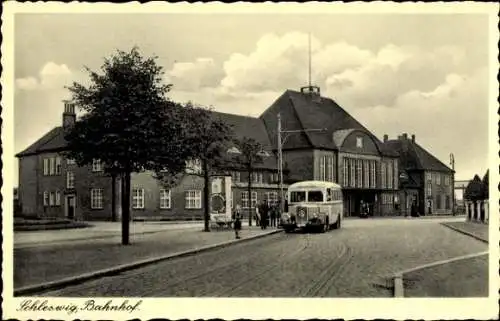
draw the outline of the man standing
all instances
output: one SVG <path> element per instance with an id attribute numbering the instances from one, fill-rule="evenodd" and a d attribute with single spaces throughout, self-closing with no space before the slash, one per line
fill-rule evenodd
<path id="1" fill-rule="evenodd" d="M 277 208 L 275 204 L 274 203 L 271 207 L 270 211 L 271 223 L 271 227 L 276 227 L 277 210 Z"/>
<path id="2" fill-rule="evenodd" d="M 265 229 L 267 227 L 268 213 L 268 209 L 266 201 L 262 201 L 262 202 L 259 208 L 261 229 Z"/>

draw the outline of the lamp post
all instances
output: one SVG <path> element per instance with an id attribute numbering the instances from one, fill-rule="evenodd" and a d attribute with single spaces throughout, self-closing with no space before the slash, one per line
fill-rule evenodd
<path id="1" fill-rule="evenodd" d="M 248 203 L 249 215 L 249 226 L 252 226 L 252 204 L 251 189 L 251 185 L 253 164 L 254 162 L 252 161 L 253 157 L 248 157 L 245 161 L 245 165 L 248 172 L 248 199 L 249 205 Z M 238 148 L 234 147 L 232 147 L 226 153 L 236 155 L 240 155 L 244 154 Z M 270 156 L 270 154 L 263 150 L 257 151 L 254 155 L 261 157 L 266 157 Z"/>
<path id="2" fill-rule="evenodd" d="M 283 130 L 281 123 L 281 113 L 277 113 L 277 131 L 278 163 L 279 179 L 280 201 L 280 213 L 284 213 L 284 199 L 283 176 L 283 158 L 282 147 L 286 141 L 289 136 L 281 136 L 284 134 L 289 134 L 307 132 L 319 132 L 326 131 L 326 128 L 318 129 L 313 129 L 291 130 Z"/>
<path id="3" fill-rule="evenodd" d="M 454 155 L 453 153 L 450 153 L 450 164 L 453 172 L 452 175 L 451 184 L 452 202 L 452 215 L 455 215 L 455 198 L 454 173 L 455 162 Z"/>

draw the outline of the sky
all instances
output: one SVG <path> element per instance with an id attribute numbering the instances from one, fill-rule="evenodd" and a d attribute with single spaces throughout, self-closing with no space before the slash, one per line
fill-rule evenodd
<path id="1" fill-rule="evenodd" d="M 165 82 L 173 84 L 169 97 L 180 102 L 192 101 L 219 111 L 245 115 L 258 116 L 287 89 L 297 90 L 308 83 L 308 34 L 311 34 L 311 68 L 312 82 L 320 87 L 323 96 L 330 97 L 381 139 L 387 133 L 392 140 L 403 133 L 415 134 L 417 142 L 448 166 L 451 152 L 455 157 L 456 179 L 471 179 L 476 173 L 482 176 L 488 167 L 488 77 L 489 41 L 487 16 L 477 14 L 215 14 L 16 14 L 14 28 L 15 82 L 14 95 L 14 152 L 20 152 L 62 121 L 63 99 L 71 98 L 64 87 L 74 81 L 87 84 L 88 80 L 84 67 L 98 71 L 104 59 L 118 50 L 128 50 L 137 45 L 144 56 L 158 56 L 157 63 L 164 67 Z"/>

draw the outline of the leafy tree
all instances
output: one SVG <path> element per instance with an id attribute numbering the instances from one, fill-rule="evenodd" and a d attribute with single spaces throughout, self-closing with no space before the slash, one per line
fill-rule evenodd
<path id="1" fill-rule="evenodd" d="M 475 175 L 473 179 L 469 183 L 466 188 L 464 194 L 464 199 L 470 200 L 473 201 L 477 201 L 481 199 L 482 197 L 482 182 L 478 175 Z"/>
<path id="2" fill-rule="evenodd" d="M 159 171 L 162 167 L 174 174 L 184 170 L 185 160 L 194 156 L 192 147 L 185 143 L 190 136 L 189 122 L 185 121 L 188 116 L 184 108 L 165 97 L 172 86 L 163 84 L 163 74 L 162 67 L 156 64 L 157 57 L 143 58 L 138 48 L 134 47 L 130 52 L 119 51 L 109 58 L 105 58 L 100 74 L 85 67 L 90 77 L 90 86 L 85 86 L 75 82 L 69 89 L 72 95 L 72 100 L 76 106 L 85 112 L 85 116 L 74 125 L 65 135 L 69 149 L 68 155 L 80 166 L 91 164 L 94 159 L 99 159 L 106 165 L 105 170 L 112 175 L 119 175 L 122 179 L 122 244 L 129 244 L 130 198 L 130 173 L 146 170 Z"/>
<path id="3" fill-rule="evenodd" d="M 201 167 L 201 171 L 188 173 L 191 175 L 197 175 L 203 177 L 204 181 L 203 203 L 204 205 L 204 231 L 209 232 L 210 208 L 210 177 L 227 165 L 227 159 L 226 150 L 232 136 L 232 128 L 227 124 L 212 113 L 210 109 L 199 107 L 195 107 L 192 103 L 188 103 L 186 107 L 188 111 L 189 119 L 185 120 L 191 122 L 191 130 L 186 142 L 192 149 L 193 155 L 198 155 L 196 159 L 200 161 Z M 179 174 L 173 176 L 165 171 L 160 171 L 154 174 L 161 181 L 164 186 L 171 186 L 176 185 L 183 175 Z"/>
<path id="4" fill-rule="evenodd" d="M 483 199 L 489 199 L 489 170 L 487 170 L 487 171 L 483 178 L 482 183 L 482 187 L 483 191 L 482 193 Z"/>
<path id="5" fill-rule="evenodd" d="M 256 164 L 259 164 L 263 162 L 263 157 L 265 157 L 265 153 L 263 151 L 263 146 L 258 142 L 252 138 L 244 137 L 238 140 L 235 140 L 235 143 L 241 154 L 236 157 L 238 161 L 243 167 L 246 171 L 248 175 L 248 186 L 249 218 L 249 226 L 252 226 L 252 204 L 251 200 L 252 184 L 252 178 L 254 170 Z"/>

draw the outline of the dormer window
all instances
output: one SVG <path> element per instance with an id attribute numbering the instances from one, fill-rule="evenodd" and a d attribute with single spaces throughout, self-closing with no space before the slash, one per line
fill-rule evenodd
<path id="1" fill-rule="evenodd" d="M 359 148 L 363 148 L 363 138 L 361 137 L 356 137 L 356 147 Z"/>

